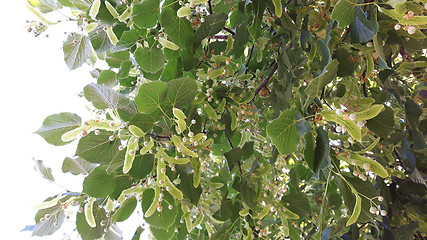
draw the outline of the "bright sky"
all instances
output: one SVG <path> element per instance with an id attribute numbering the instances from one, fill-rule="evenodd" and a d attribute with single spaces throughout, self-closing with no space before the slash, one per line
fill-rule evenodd
<path id="1" fill-rule="evenodd" d="M 59 185 L 63 186 L 73 191 L 81 191 L 81 183 L 76 181 L 76 177 L 68 173 L 61 173 L 62 160 L 67 156 L 73 156 L 75 152 L 77 141 L 64 147 L 56 147 L 48 144 L 40 136 L 33 134 L 41 125 L 45 117 L 52 114 L 63 112 L 73 112 L 78 114 L 84 119 L 87 112 L 85 108 L 86 101 L 77 96 L 85 86 L 94 80 L 89 73 L 90 67 L 86 66 L 70 72 L 63 59 L 62 42 L 66 37 L 62 25 L 48 29 L 49 35 L 48 39 L 43 35 L 36 37 L 26 31 L 26 20 L 38 20 L 25 8 L 26 0 L 18 1 L 6 1 L 0 19 L 2 32 L 0 37 L 1 53 L 1 89 L 0 100 L 1 112 L 0 125 L 3 136 L 0 140 L 2 156 L 2 172 L 0 181 L 2 214 L 1 222 L 2 236 L 8 239 L 30 239 L 31 232 L 20 232 L 25 226 L 34 224 L 34 216 L 37 210 L 31 206 L 43 202 L 46 197 L 61 193 L 62 189 L 42 178 L 34 169 L 33 158 L 43 160 L 46 166 L 51 167 Z M 62 239 L 62 232 L 47 238 L 42 239 Z M 71 227 L 72 223 L 63 223 Z M 129 235 L 123 239 L 130 239 Z"/>

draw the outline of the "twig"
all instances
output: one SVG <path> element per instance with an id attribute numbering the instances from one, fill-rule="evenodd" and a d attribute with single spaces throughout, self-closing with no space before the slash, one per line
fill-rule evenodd
<path id="1" fill-rule="evenodd" d="M 228 35 L 215 35 L 210 38 L 214 39 L 228 39 Z"/>
<path id="2" fill-rule="evenodd" d="M 223 29 L 231 34 L 232 34 L 233 37 L 235 34 L 236 33 L 229 28 L 225 27 L 223 27 Z"/>
<path id="3" fill-rule="evenodd" d="M 270 72 L 268 76 L 267 77 L 255 91 L 255 97 L 259 92 L 260 90 L 266 86 L 273 75 L 276 71 L 278 67 L 278 64 L 276 63 L 273 68 Z"/>
<path id="4" fill-rule="evenodd" d="M 213 13 L 212 9 L 212 5 L 211 0 L 208 0 L 208 4 L 209 8 L 208 10 L 211 15 Z"/>
<path id="5" fill-rule="evenodd" d="M 247 73 L 249 64 L 252 57 L 253 52 L 254 48 L 254 43 L 251 48 L 249 56 L 246 64 L 245 65 L 246 71 L 245 69 L 245 74 Z"/>

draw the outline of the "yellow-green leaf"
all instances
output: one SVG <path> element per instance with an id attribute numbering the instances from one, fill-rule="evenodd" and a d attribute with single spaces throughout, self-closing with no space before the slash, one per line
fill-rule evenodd
<path id="1" fill-rule="evenodd" d="M 362 200 L 358 193 L 354 193 L 356 198 L 356 200 L 352 215 L 351 215 L 346 224 L 347 227 L 351 225 L 356 222 L 360 214 L 361 210 L 361 204 Z"/>
<path id="2" fill-rule="evenodd" d="M 100 0 L 94 0 L 91 7 L 89 12 L 89 16 L 93 19 L 95 19 L 98 13 L 100 8 L 101 2 Z"/>

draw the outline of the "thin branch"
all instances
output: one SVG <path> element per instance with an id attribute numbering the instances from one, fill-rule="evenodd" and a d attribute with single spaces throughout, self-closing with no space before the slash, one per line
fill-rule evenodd
<path id="1" fill-rule="evenodd" d="M 266 86 L 273 75 L 276 71 L 278 67 L 278 64 L 276 63 L 273 68 L 270 72 L 268 76 L 267 77 L 256 90 L 255 92 L 255 96 L 257 95 L 262 88 L 266 87 Z"/>
<path id="2" fill-rule="evenodd" d="M 208 6 L 209 6 L 208 10 L 210 14 L 213 14 L 212 7 L 212 5 L 211 0 L 208 0 Z"/>
<path id="3" fill-rule="evenodd" d="M 228 35 L 215 35 L 210 38 L 214 39 L 228 39 Z"/>
<path id="4" fill-rule="evenodd" d="M 245 74 L 247 73 L 249 64 L 252 57 L 252 56 L 254 49 L 254 43 L 251 48 L 249 56 L 246 64 L 245 65 L 246 71 L 245 69 Z"/>
<path id="5" fill-rule="evenodd" d="M 229 28 L 225 27 L 223 27 L 223 29 L 231 34 L 232 34 L 233 37 L 235 34 L 236 33 Z"/>

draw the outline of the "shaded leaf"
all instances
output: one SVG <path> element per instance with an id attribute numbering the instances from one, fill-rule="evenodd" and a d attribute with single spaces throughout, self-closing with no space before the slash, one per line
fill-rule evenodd
<path id="1" fill-rule="evenodd" d="M 96 168 L 99 165 L 91 163 L 81 158 L 74 158 L 66 157 L 63 162 L 62 168 L 62 172 L 65 173 L 69 172 L 75 175 L 83 174 L 86 175 L 92 172 L 92 170 Z"/>
<path id="2" fill-rule="evenodd" d="M 51 182 L 54 182 L 54 178 L 52 174 L 52 169 L 44 165 L 42 160 L 34 160 L 35 162 L 35 167 L 34 167 L 36 171 L 40 173 L 43 177 Z"/>
<path id="3" fill-rule="evenodd" d="M 394 129 L 394 114 L 392 109 L 388 107 L 385 106 L 384 110 L 375 117 L 371 119 L 367 120 L 366 127 L 380 137 L 384 137 L 390 134 Z"/>
<path id="4" fill-rule="evenodd" d="M 325 67 L 325 71 L 322 74 L 311 81 L 305 90 L 306 94 L 313 97 L 316 96 L 320 96 L 321 93 L 323 88 L 333 80 L 336 78 L 338 67 L 339 62 L 337 60 L 333 60 Z"/>
<path id="5" fill-rule="evenodd" d="M 327 167 L 330 161 L 329 158 L 329 139 L 328 134 L 323 128 L 319 127 L 317 130 L 316 145 L 315 149 L 314 164 L 314 172 L 317 174 L 319 170 L 325 167 Z"/>
<path id="6" fill-rule="evenodd" d="M 237 167 L 238 162 L 240 162 L 244 154 L 243 150 L 240 148 L 235 148 L 230 151 L 226 152 L 224 155 L 227 160 L 228 166 L 230 171 L 232 171 L 233 170 L 236 165 Z"/>
<path id="7" fill-rule="evenodd" d="M 211 36 L 217 33 L 222 30 L 222 29 L 225 25 L 227 18 L 228 20 L 228 16 L 225 12 L 220 14 L 212 14 L 205 17 L 205 20 L 196 31 L 194 34 L 194 42 L 196 43 L 200 43 L 200 41 L 207 37 Z"/>
<path id="8" fill-rule="evenodd" d="M 146 177 L 153 169 L 154 165 L 154 155 L 152 154 L 145 154 L 147 155 L 137 156 L 135 158 L 130 171 L 129 170 L 129 175 L 136 179 L 142 179 Z"/>

